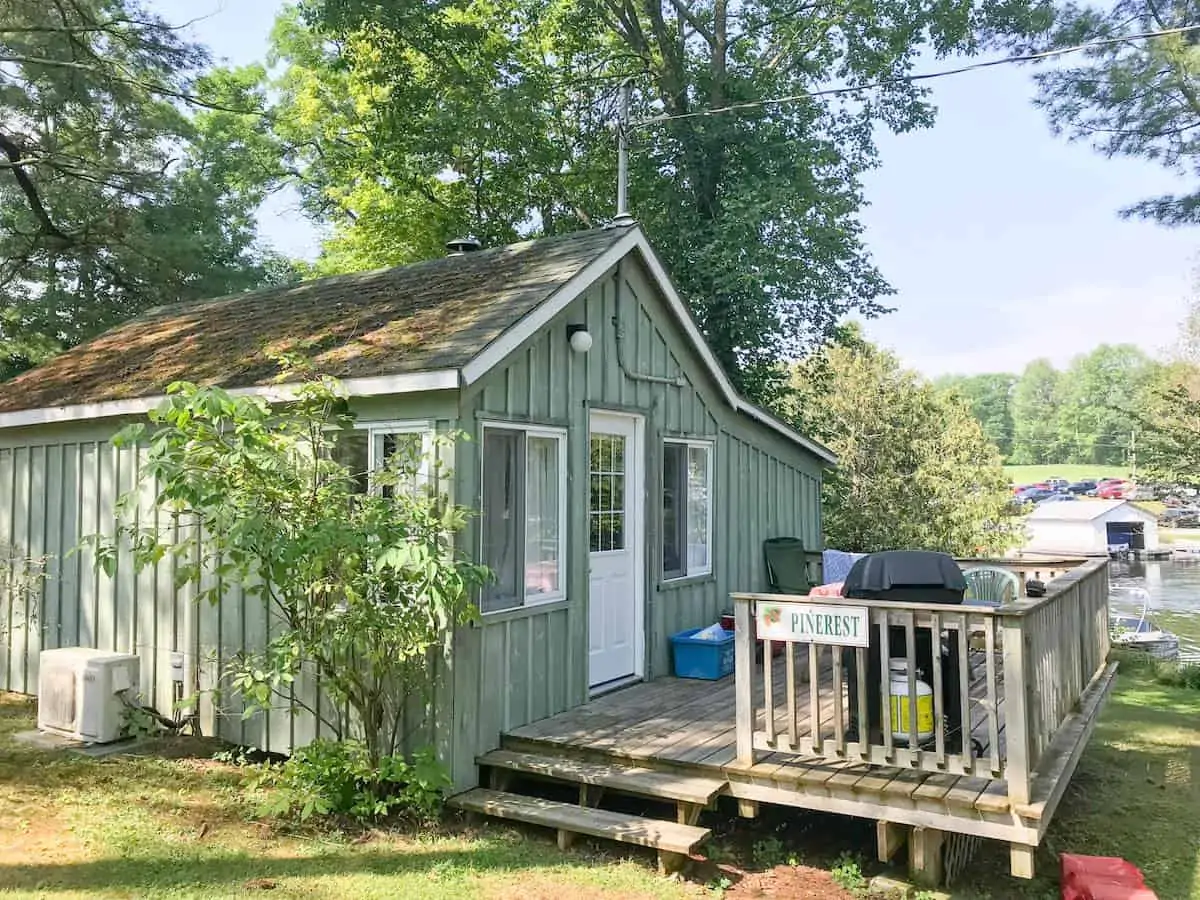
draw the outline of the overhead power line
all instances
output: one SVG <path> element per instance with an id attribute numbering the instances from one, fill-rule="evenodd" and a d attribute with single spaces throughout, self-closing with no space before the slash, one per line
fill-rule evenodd
<path id="1" fill-rule="evenodd" d="M 966 73 L 995 66 L 1038 61 L 1117 44 L 1182 34 L 1200 30 L 1200 23 L 1176 28 L 1152 31 L 1093 41 L 1071 46 L 977 62 L 949 69 L 899 76 L 866 83 L 810 91 L 784 96 L 740 103 L 677 114 L 662 114 L 630 122 L 627 127 L 643 127 L 669 121 L 705 117 L 734 112 L 790 104 L 813 98 L 855 93 L 901 83 L 918 82 Z"/>

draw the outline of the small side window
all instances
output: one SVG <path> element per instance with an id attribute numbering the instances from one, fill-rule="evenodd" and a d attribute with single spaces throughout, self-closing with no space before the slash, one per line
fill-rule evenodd
<path id="1" fill-rule="evenodd" d="M 712 519 L 713 487 L 712 444 L 707 442 L 667 441 L 663 446 L 662 548 L 663 576 L 665 580 L 707 574 L 712 571 Z"/>

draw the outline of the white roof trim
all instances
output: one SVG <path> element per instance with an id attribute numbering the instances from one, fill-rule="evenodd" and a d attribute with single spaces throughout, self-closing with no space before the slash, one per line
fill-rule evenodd
<path id="1" fill-rule="evenodd" d="M 579 272 L 531 313 L 492 342 L 463 368 L 463 383 L 469 385 L 480 379 L 539 331 L 633 249 L 637 249 L 680 325 L 731 407 L 748 415 L 832 465 L 838 462 L 836 455 L 827 448 L 806 438 L 774 417 L 742 398 L 735 389 L 709 347 L 684 302 L 675 289 L 665 269 L 640 227 L 634 226 L 603 254 Z"/>
<path id="2" fill-rule="evenodd" d="M 834 452 L 807 438 L 739 395 L 716 359 L 641 228 L 633 225 L 608 249 L 560 287 L 549 298 L 490 343 L 461 369 L 461 384 L 468 385 L 479 380 L 546 325 L 632 250 L 636 248 L 691 344 L 700 357 L 730 407 L 745 414 L 834 466 L 838 461 Z M 0 429 L 145 414 L 164 400 L 159 396 L 0 413 Z M 342 384 L 348 396 L 368 396 L 460 388 L 460 373 L 452 368 L 399 375 L 343 379 Z M 285 384 L 232 389 L 230 394 L 255 395 L 274 401 L 284 401 L 293 396 L 298 384 Z"/>
<path id="3" fill-rule="evenodd" d="M 552 293 L 549 298 L 493 340 L 462 368 L 463 384 L 471 385 L 509 357 L 511 353 L 544 328 L 556 316 L 629 252 L 640 233 L 637 228 L 630 228 L 627 233 L 607 250 Z"/>
<path id="4" fill-rule="evenodd" d="M 0 413 L 0 429 L 139 415 L 144 415 L 156 407 L 165 399 L 164 394 L 155 396 Z M 347 396 L 370 396 L 454 389 L 459 388 L 459 374 L 454 368 L 396 375 L 343 379 L 341 384 Z M 297 383 L 232 388 L 227 392 L 236 396 L 260 396 L 274 403 L 292 399 L 301 385 Z"/>

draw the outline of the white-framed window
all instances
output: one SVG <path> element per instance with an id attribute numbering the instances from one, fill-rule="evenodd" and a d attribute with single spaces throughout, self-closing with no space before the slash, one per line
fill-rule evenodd
<path id="1" fill-rule="evenodd" d="M 662 516 L 663 536 L 662 559 L 664 580 L 705 575 L 712 572 L 713 488 L 713 442 L 707 441 L 666 439 L 663 446 L 663 482 Z"/>
<path id="2" fill-rule="evenodd" d="M 427 482 L 430 474 L 430 458 L 433 448 L 434 425 L 428 421 L 403 421 L 399 422 L 356 423 L 351 430 L 339 434 L 336 440 L 335 451 L 338 461 L 347 466 L 355 479 L 359 494 L 376 488 L 386 497 L 392 495 L 394 485 L 374 485 L 373 474 L 386 467 L 396 454 L 401 454 L 406 468 L 416 465 L 416 472 L 411 485 L 412 489 Z"/>
<path id="3" fill-rule="evenodd" d="M 560 429 L 504 423 L 484 423 L 481 451 L 481 563 L 491 568 L 497 579 L 483 589 L 480 612 L 490 613 L 564 598 L 565 594 L 566 523 L 566 432 Z"/>

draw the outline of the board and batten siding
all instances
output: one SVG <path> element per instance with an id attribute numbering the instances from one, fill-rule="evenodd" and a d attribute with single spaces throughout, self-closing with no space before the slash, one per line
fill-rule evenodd
<path id="1" fill-rule="evenodd" d="M 231 691 L 217 692 L 224 669 L 242 649 L 264 646 L 279 622 L 263 600 L 246 600 L 237 584 L 223 584 L 219 603 L 196 602 L 192 585 L 175 588 L 174 564 L 169 556 L 154 567 L 136 573 L 126 547 L 120 554 L 113 577 L 98 570 L 85 536 L 116 534 L 115 502 L 136 484 L 146 450 L 115 446 L 110 440 L 123 423 L 113 421 L 0 431 L 0 547 L 12 546 L 31 558 L 46 558 L 46 578 L 31 611 L 0 588 L 0 690 L 36 694 L 40 650 L 76 646 L 137 654 L 140 658 L 140 694 L 143 702 L 173 716 L 172 654 L 184 654 L 184 696 L 199 692 L 198 716 L 203 733 L 275 752 L 287 752 L 329 732 L 313 717 L 285 706 L 247 718 Z M 404 420 L 429 421 L 441 432 L 452 430 L 457 409 L 455 396 L 422 395 L 402 398 L 375 398 L 354 402 L 362 423 Z M 154 509 L 151 486 L 144 485 L 140 499 L 139 523 L 172 529 L 170 516 Z M 434 740 L 448 754 L 450 727 L 435 728 L 436 716 L 429 715 L 413 743 Z M 315 675 L 303 673 L 294 687 L 293 701 L 314 705 L 320 695 Z M 449 710 L 449 699 L 442 697 L 434 705 Z"/>
<path id="2" fill-rule="evenodd" d="M 568 466 L 566 590 L 564 600 L 483 616 L 479 624 L 459 630 L 453 645 L 454 723 L 452 771 L 456 784 L 465 788 L 476 782 L 475 756 L 497 746 L 501 732 L 582 704 L 588 698 L 588 426 L 590 410 L 636 413 L 645 417 L 646 517 L 646 678 L 671 674 L 669 635 L 687 628 L 710 624 L 729 606 L 729 592 L 766 588 L 762 541 L 773 536 L 800 536 L 814 549 L 820 546 L 820 463 L 815 457 L 729 406 L 640 264 L 627 258 L 511 355 L 506 363 L 463 391 L 460 423 L 473 439 L 456 448 L 459 501 L 478 508 L 482 498 L 479 451 L 484 423 L 536 424 L 566 429 Z M 667 437 L 710 440 L 714 447 L 713 571 L 709 576 L 665 582 L 661 578 L 662 445 Z M 567 324 L 586 324 L 594 343 L 587 354 L 572 353 L 567 340 Z M 481 541 L 474 527 L 466 536 L 466 547 L 477 552 Z M 679 381 L 674 385 L 628 377 L 629 373 Z M 622 331 L 620 363 L 614 318 Z"/>
<path id="3" fill-rule="evenodd" d="M 646 678 L 671 674 L 669 635 L 715 621 L 732 592 L 766 588 L 761 541 L 774 536 L 799 536 L 814 550 L 820 547 L 821 461 L 774 431 L 732 409 L 639 262 L 630 257 L 619 264 L 495 369 L 464 391 L 355 400 L 360 422 L 431 421 L 439 431 L 459 429 L 469 436 L 454 447 L 453 499 L 477 509 L 481 501 L 479 452 L 484 422 L 548 425 L 567 431 L 566 597 L 555 602 L 484 616 L 479 624 L 457 629 L 440 665 L 433 707 L 412 712 L 425 726 L 414 743 L 435 741 L 459 788 L 477 783 L 476 755 L 497 746 L 501 732 L 577 706 L 587 700 L 588 422 L 591 409 L 638 413 L 645 417 Z M 89 550 L 71 553 L 88 533 L 113 533 L 115 500 L 135 482 L 141 457 L 109 443 L 120 423 L 110 421 L 0 431 L 0 540 L 50 558 L 38 618 L 26 622 L 20 610 L 0 608 L 0 689 L 35 693 L 39 650 L 79 644 L 141 655 L 143 698 L 164 712 L 171 710 L 170 654 L 185 653 L 186 693 L 215 688 L 222 668 L 240 649 L 261 646 L 272 633 L 272 619 L 262 602 L 246 603 L 235 585 L 227 586 L 219 605 L 199 605 L 189 587 L 175 591 L 169 560 L 137 575 L 124 555 L 113 579 L 95 570 Z M 714 471 L 712 573 L 666 583 L 661 578 L 662 446 L 668 437 L 712 441 Z M 244 720 L 231 694 L 215 705 L 211 693 L 199 701 L 204 732 L 282 753 L 324 734 L 313 717 L 284 708 Z M 586 355 L 570 351 L 565 326 L 585 323 L 595 342 Z M 311 704 L 319 694 L 315 680 L 306 676 L 297 684 L 298 699 Z M 475 555 L 480 547 L 476 521 L 462 537 L 462 548 Z M 619 360 L 615 319 L 623 334 Z"/>

